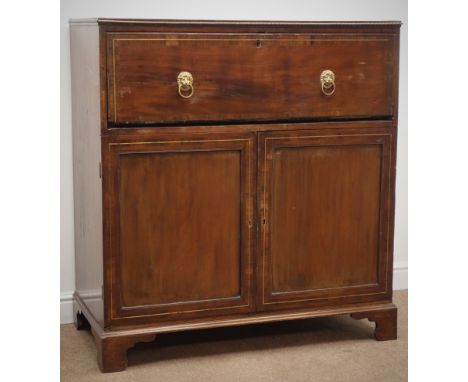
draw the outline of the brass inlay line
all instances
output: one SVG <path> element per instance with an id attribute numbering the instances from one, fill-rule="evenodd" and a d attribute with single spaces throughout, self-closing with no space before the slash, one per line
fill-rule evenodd
<path id="1" fill-rule="evenodd" d="M 248 139 L 248 148 L 247 152 L 248 158 L 248 194 L 247 201 L 250 201 L 250 206 L 248 205 L 243 207 L 247 212 L 247 222 L 252 221 L 253 225 L 253 211 L 254 201 L 252 200 L 251 177 L 252 179 L 252 164 L 251 157 L 252 149 L 251 147 L 252 143 L 252 139 Z M 253 265 L 252 258 L 252 229 L 248 223 L 248 240 L 247 245 L 248 251 L 247 268 Z M 253 272 L 247 275 L 247 292 L 248 296 L 247 305 L 250 305 L 251 293 L 251 280 Z M 242 171 L 242 166 L 239 170 Z M 242 236 L 242 229 L 241 231 L 241 238 Z M 250 211 L 250 216 L 248 215 Z M 246 243 L 241 243 L 244 245 Z"/>
<path id="2" fill-rule="evenodd" d="M 332 135 L 322 135 L 302 136 L 295 136 L 275 137 L 268 137 L 264 139 L 266 140 L 284 139 L 293 138 L 311 138 L 332 137 L 352 137 L 373 136 L 391 136 L 391 134 L 385 134 L 375 133 L 373 134 L 362 134 Z M 320 122 L 319 122 L 315 124 L 320 124 Z"/>
<path id="3" fill-rule="evenodd" d="M 316 42 L 341 41 L 363 41 L 367 42 L 369 41 L 373 42 L 380 41 L 388 41 L 391 39 L 375 38 L 370 38 L 350 39 L 342 38 L 344 39 L 330 38 L 294 38 L 265 38 L 260 36 L 256 38 L 115 38 L 111 40 L 116 41 L 224 41 L 255 41 L 259 40 L 264 41 L 284 41 L 288 42 L 292 41 L 301 42 Z"/>
<path id="4" fill-rule="evenodd" d="M 312 289 L 294 290 L 289 291 L 273 292 L 270 294 L 275 295 L 289 295 L 297 293 L 308 293 L 318 291 L 323 291 L 339 289 L 353 289 L 365 287 L 369 288 L 370 287 L 375 287 L 380 285 L 377 283 L 367 283 L 367 284 L 345 285 L 341 287 L 328 287 Z M 341 297 L 343 296 L 338 296 Z"/>
<path id="5" fill-rule="evenodd" d="M 291 303 L 307 301 L 321 300 L 325 299 L 330 300 L 328 299 L 346 298 L 362 296 L 366 296 L 384 294 L 387 292 L 385 291 L 381 291 L 379 292 L 372 293 L 354 294 L 347 295 L 331 296 L 324 296 L 311 298 L 301 299 L 297 299 L 285 301 L 264 302 L 263 304 L 266 305 L 271 305 L 285 303 Z M 334 288 L 337 289 L 342 289 L 340 288 Z"/>
<path id="6" fill-rule="evenodd" d="M 106 220 L 108 220 L 109 230 L 109 238 L 111 239 L 107 245 L 107 252 L 105 251 L 103 256 L 106 264 L 106 269 L 108 269 L 109 257 L 109 253 L 112 254 L 113 245 L 112 242 L 112 234 L 113 222 L 111 216 L 112 206 L 111 200 L 110 196 L 107 200 L 107 211 L 105 211 Z M 114 307 L 113 298 L 113 289 L 112 291 L 114 269 L 112 267 L 110 273 L 110 279 L 107 283 L 107 272 L 104 272 L 104 277 L 103 284 L 107 285 L 104 291 L 110 295 L 110 309 L 105 308 L 105 313 L 109 314 L 109 319 L 112 320 L 113 318 L 113 311 Z M 107 190 L 106 192 L 110 190 L 112 185 L 111 180 L 109 176 L 107 176 L 106 181 L 106 186 Z M 111 158 L 111 147 L 109 144 L 108 149 L 108 158 Z M 108 242 L 105 239 L 104 243 Z"/>
<path id="7" fill-rule="evenodd" d="M 220 142 L 241 141 L 248 141 L 250 140 L 246 138 L 242 139 L 238 138 L 240 139 L 230 139 L 208 140 L 188 140 L 166 141 L 153 141 L 131 142 L 127 142 L 109 143 L 109 146 L 125 145 L 150 144 L 156 144 L 177 143 L 192 143 L 213 142 Z"/>
<path id="8" fill-rule="evenodd" d="M 230 305 L 225 307 L 212 307 L 204 309 L 187 310 L 181 311 L 177 311 L 161 313 L 154 313 L 138 315 L 126 316 L 118 316 L 116 317 L 112 316 L 112 318 L 123 319 L 133 318 L 144 317 L 148 317 L 155 316 L 180 314 L 198 312 L 210 310 L 230 309 L 235 308 L 246 307 L 250 306 L 247 304 L 245 305 L 233 305 L 235 306 Z"/>
<path id="9" fill-rule="evenodd" d="M 114 106 L 114 122 L 117 122 L 117 110 L 116 91 L 116 87 L 115 72 L 116 74 L 115 67 L 115 40 L 112 40 L 113 58 L 112 63 L 113 61 L 113 86 Z"/>
<path id="10" fill-rule="evenodd" d="M 375 136 L 390 137 L 390 152 L 389 179 L 389 191 L 391 191 L 391 184 L 390 180 L 391 176 L 391 152 L 392 148 L 391 143 L 391 134 L 373 133 L 375 134 L 354 134 L 332 135 L 292 136 L 265 137 L 264 154 L 264 158 L 263 191 L 263 206 L 265 213 L 263 218 L 268 222 L 266 215 L 267 211 L 266 207 L 266 193 L 267 155 L 267 141 L 272 140 L 296 138 L 318 138 L 341 137 L 352 137 Z M 262 302 L 264 305 L 273 304 L 298 302 L 324 299 L 325 297 L 320 297 L 282 301 L 265 302 L 265 270 L 266 248 L 266 228 L 264 225 L 263 232 L 262 279 Z M 326 299 L 346 298 L 360 296 L 375 295 L 387 293 L 387 279 L 385 282 L 385 290 L 382 292 L 367 293 L 361 294 L 356 294 L 341 296 L 327 296 Z M 388 260 L 389 254 L 388 254 L 390 221 L 387 218 L 387 235 L 386 242 L 387 240 L 386 259 L 386 270 L 388 270 Z M 335 289 L 335 290 L 344 288 L 325 288 L 330 290 Z"/>
<path id="11" fill-rule="evenodd" d="M 391 162 L 393 146 L 392 135 L 389 134 L 390 138 L 390 146 L 389 163 L 388 194 L 388 208 L 387 212 L 390 208 L 390 204 L 392 199 L 391 194 L 391 186 L 392 160 Z M 388 262 L 389 258 L 389 247 L 390 239 L 389 235 L 390 227 L 390 218 L 389 220 L 387 216 L 387 235 L 386 239 L 387 243 L 386 250 L 386 261 L 385 284 L 385 292 L 387 292 L 388 288 L 388 270 L 389 266 Z"/>

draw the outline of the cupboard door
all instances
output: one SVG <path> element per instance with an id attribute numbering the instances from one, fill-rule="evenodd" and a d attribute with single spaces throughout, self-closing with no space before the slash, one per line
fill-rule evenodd
<path id="1" fill-rule="evenodd" d="M 260 133 L 259 144 L 259 202 L 261 221 L 259 237 L 260 247 L 258 305 L 262 310 L 303 306 L 320 306 L 383 299 L 391 297 L 391 233 L 393 229 L 393 194 L 391 190 L 393 178 L 392 151 L 393 132 L 389 129 L 384 131 L 354 129 L 346 131 L 301 131 Z"/>
<path id="2" fill-rule="evenodd" d="M 106 322 L 116 324 L 132 321 L 150 322 L 218 314 L 250 311 L 253 303 L 251 294 L 252 276 L 253 203 L 255 148 L 254 134 L 232 136 L 218 135 L 163 139 L 140 142 L 112 142 L 107 144 L 110 167 L 108 174 L 108 213 L 109 218 L 107 259 L 110 271 L 106 278 L 110 291 L 110 309 Z"/>

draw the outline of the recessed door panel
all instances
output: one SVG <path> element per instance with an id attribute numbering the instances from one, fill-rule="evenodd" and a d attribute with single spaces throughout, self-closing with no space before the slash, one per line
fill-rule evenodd
<path id="1" fill-rule="evenodd" d="M 120 197 L 121 263 L 123 272 L 121 272 L 122 307 L 229 298 L 241 298 L 240 273 L 241 252 L 240 243 L 241 195 L 240 190 L 241 152 L 236 150 L 208 152 L 181 152 L 131 153 L 120 156 Z"/>
<path id="2" fill-rule="evenodd" d="M 311 131 L 285 132 L 263 133 L 260 139 L 260 166 L 262 173 L 260 188 L 260 212 L 263 217 L 260 238 L 260 305 L 263 309 L 281 307 L 298 302 L 302 304 L 322 304 L 326 301 L 349 301 L 353 298 L 387 293 L 389 284 L 387 278 L 388 258 L 388 233 L 390 222 L 386 207 L 389 201 L 391 133 L 318 133 Z"/>
<path id="3" fill-rule="evenodd" d="M 251 246 L 252 236 L 254 138 L 250 135 L 239 137 L 202 137 L 192 140 L 157 141 L 109 144 L 112 166 L 109 179 L 114 198 L 110 202 L 115 203 L 110 230 L 111 259 L 114 265 L 111 277 L 112 293 L 112 313 L 114 321 L 144 317 L 161 320 L 202 315 L 214 310 L 221 314 L 236 311 L 247 311 L 251 310 L 252 260 Z"/>

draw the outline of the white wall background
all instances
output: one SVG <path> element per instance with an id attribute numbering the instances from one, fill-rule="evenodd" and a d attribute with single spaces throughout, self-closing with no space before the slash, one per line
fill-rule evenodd
<path id="1" fill-rule="evenodd" d="M 182 0 L 161 1 L 141 0 L 61 0 L 61 50 L 61 121 L 61 238 L 60 244 L 61 258 L 61 276 L 60 280 L 61 296 L 61 323 L 72 322 L 71 299 L 75 287 L 74 268 L 73 180 L 72 169 L 70 58 L 68 19 L 73 18 L 94 18 L 98 17 L 117 18 L 215 19 L 268 20 L 400 20 L 404 23 L 401 30 L 399 123 L 396 204 L 396 215 L 394 265 L 394 289 L 407 289 L 408 240 L 407 203 L 408 188 L 407 167 L 408 128 L 407 45 L 407 0 L 302 0 L 274 1 L 258 0 L 239 0 L 235 1 L 205 0 L 194 1 Z"/>

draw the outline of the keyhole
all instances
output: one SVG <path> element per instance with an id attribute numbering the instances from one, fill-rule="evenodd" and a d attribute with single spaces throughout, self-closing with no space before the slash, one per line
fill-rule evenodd
<path id="1" fill-rule="evenodd" d="M 262 44 L 261 40 L 257 40 L 256 43 L 257 48 L 259 48 L 263 45 Z"/>

